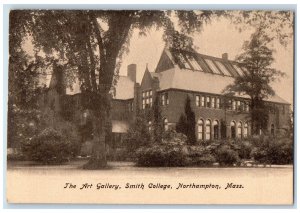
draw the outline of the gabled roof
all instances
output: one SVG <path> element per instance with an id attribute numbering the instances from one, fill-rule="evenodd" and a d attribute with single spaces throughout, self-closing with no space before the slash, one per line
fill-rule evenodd
<path id="1" fill-rule="evenodd" d="M 237 71 L 238 63 L 225 59 L 208 56 L 196 53 L 193 53 L 185 51 L 174 51 L 176 50 L 169 51 L 165 49 L 163 55 L 168 55 L 169 59 L 174 63 L 174 68 L 172 68 L 165 70 L 156 69 L 156 73 L 150 73 L 152 77 L 157 77 L 159 80 L 160 90 L 174 89 L 178 89 L 190 91 L 207 93 L 219 95 L 223 95 L 223 91 L 227 85 L 234 83 L 234 76 L 243 75 L 244 71 L 241 70 Z M 275 95 L 269 98 L 265 101 L 269 101 L 279 103 L 290 104 L 278 96 Z M 215 68 L 210 68 L 209 63 L 216 65 Z M 222 68 L 218 68 L 220 72 L 217 70 L 211 70 L 218 67 L 225 66 Z M 237 97 L 250 98 L 246 96 L 236 95 Z M 180 59 L 181 56 L 184 59 Z M 205 62 L 210 60 L 211 62 Z M 193 57 L 194 59 L 188 58 Z M 225 71 L 227 74 L 225 75 Z"/>

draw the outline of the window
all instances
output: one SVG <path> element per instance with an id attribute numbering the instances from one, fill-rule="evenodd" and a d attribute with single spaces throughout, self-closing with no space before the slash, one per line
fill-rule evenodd
<path id="1" fill-rule="evenodd" d="M 164 107 L 164 105 L 168 105 L 169 104 L 168 93 L 163 93 L 161 96 L 161 103 Z"/>
<path id="2" fill-rule="evenodd" d="M 188 69 L 193 69 L 191 67 L 183 55 L 184 54 L 179 54 L 181 58 L 182 59 L 180 59 L 182 63 L 183 63 L 185 68 Z"/>
<path id="3" fill-rule="evenodd" d="M 205 97 L 203 96 L 201 96 L 201 100 L 200 104 L 202 104 L 199 106 L 204 107 L 205 105 Z"/>
<path id="4" fill-rule="evenodd" d="M 244 105 L 244 101 L 241 101 L 240 104 L 240 111 L 244 111 L 245 109 Z"/>
<path id="5" fill-rule="evenodd" d="M 208 95 L 206 98 L 206 107 L 211 107 L 210 97 Z"/>
<path id="6" fill-rule="evenodd" d="M 167 131 L 168 129 L 168 121 L 166 117 L 163 121 L 164 121 L 164 130 Z"/>
<path id="7" fill-rule="evenodd" d="M 150 120 L 148 123 L 148 128 L 149 132 L 152 131 L 152 122 Z"/>
<path id="8" fill-rule="evenodd" d="M 285 107 L 286 106 L 282 105 L 282 114 L 285 114 Z"/>
<path id="9" fill-rule="evenodd" d="M 237 109 L 239 111 L 241 111 L 241 102 L 240 101 L 236 101 Z"/>
<path id="10" fill-rule="evenodd" d="M 248 112 L 249 112 L 249 102 L 245 102 L 245 111 Z"/>
<path id="11" fill-rule="evenodd" d="M 275 128 L 274 124 L 271 124 L 271 135 L 274 136 L 275 134 Z"/>
<path id="12" fill-rule="evenodd" d="M 206 133 L 206 138 L 204 139 L 208 140 L 211 140 L 211 121 L 210 120 L 206 120 L 206 130 L 205 135 Z"/>
<path id="13" fill-rule="evenodd" d="M 197 127 L 198 134 L 198 138 L 199 140 L 203 140 L 204 138 L 204 134 L 203 136 L 204 130 L 203 132 L 204 128 L 203 124 L 204 124 L 202 119 L 201 119 L 199 120 L 198 121 L 198 129 Z"/>
<path id="14" fill-rule="evenodd" d="M 236 101 L 234 99 L 232 102 L 232 110 L 236 110 Z"/>
<path id="15" fill-rule="evenodd" d="M 212 97 L 211 100 L 211 107 L 214 108 L 215 108 L 215 97 Z"/>
<path id="16" fill-rule="evenodd" d="M 194 70 L 203 71 L 199 64 L 198 63 L 193 56 L 187 56 L 188 60 L 192 66 L 193 66 Z"/>
<path id="17" fill-rule="evenodd" d="M 242 138 L 242 122 L 238 122 L 237 130 L 237 134 L 238 138 Z"/>
<path id="18" fill-rule="evenodd" d="M 212 71 L 213 73 L 218 74 L 222 74 L 213 62 L 212 60 L 208 59 L 204 59 L 206 63 L 207 63 L 209 67 Z"/>
<path id="19" fill-rule="evenodd" d="M 147 90 L 149 91 L 143 91 L 142 94 L 142 100 L 143 98 L 142 102 L 143 106 L 141 107 L 144 109 L 150 107 L 152 107 L 152 90 Z"/>
<path id="20" fill-rule="evenodd" d="M 228 70 L 223 63 L 219 61 L 215 61 L 218 67 L 220 68 L 224 75 L 231 76 L 233 75 L 228 71 Z"/>
<path id="21" fill-rule="evenodd" d="M 228 100 L 227 105 L 229 110 L 233 109 L 232 108 L 232 100 Z"/>
<path id="22" fill-rule="evenodd" d="M 244 125 L 244 136 L 245 138 L 248 137 L 248 125 L 247 121 Z"/>
<path id="23" fill-rule="evenodd" d="M 212 138 L 217 139 L 219 138 L 219 123 L 216 119 L 213 123 L 214 137 Z"/>
<path id="24" fill-rule="evenodd" d="M 196 106 L 200 106 L 200 96 L 198 95 L 196 95 Z"/>
<path id="25" fill-rule="evenodd" d="M 216 98 L 216 108 L 219 109 L 220 107 L 220 98 Z"/>
<path id="26" fill-rule="evenodd" d="M 232 120 L 230 124 L 231 128 L 231 138 L 236 138 L 236 123 L 233 121 Z"/>

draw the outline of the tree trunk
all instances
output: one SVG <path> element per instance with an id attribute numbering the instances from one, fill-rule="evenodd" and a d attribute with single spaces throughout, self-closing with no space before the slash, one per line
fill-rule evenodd
<path id="1" fill-rule="evenodd" d="M 88 162 L 82 167 L 85 169 L 94 170 L 106 168 L 107 167 L 106 150 L 106 140 L 105 142 L 106 136 L 106 126 L 108 122 L 109 117 L 107 115 L 108 113 L 104 110 L 99 111 L 98 109 L 97 111 L 94 111 L 92 116 L 94 117 L 93 126 L 93 148 L 92 155 Z"/>

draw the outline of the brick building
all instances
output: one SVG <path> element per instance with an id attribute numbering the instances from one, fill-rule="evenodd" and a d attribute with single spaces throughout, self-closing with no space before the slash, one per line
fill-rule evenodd
<path id="1" fill-rule="evenodd" d="M 112 129 L 114 141 L 120 141 L 130 126 L 135 120 L 138 111 L 143 112 L 152 107 L 155 97 L 159 96 L 163 119 L 165 129 L 174 128 L 184 110 L 185 102 L 188 95 L 190 97 L 192 110 L 195 112 L 196 120 L 196 136 L 198 140 L 204 140 L 217 139 L 226 137 L 233 138 L 239 138 L 246 137 L 252 133 L 248 119 L 249 109 L 249 98 L 238 94 L 232 97 L 227 97 L 222 93 L 224 88 L 233 82 L 235 76 L 244 75 L 245 71 L 240 68 L 236 62 L 228 60 L 228 56 L 226 53 L 220 58 L 204 55 L 193 52 L 169 49 L 164 49 L 154 72 L 150 72 L 147 67 L 140 84 L 136 82 L 136 65 L 132 64 L 128 66 L 127 76 L 120 76 L 117 85 L 112 91 L 113 96 L 111 113 L 112 115 Z M 70 113 L 73 120 L 77 118 L 84 117 L 84 109 L 80 108 L 80 102 L 82 99 L 79 85 L 74 84 L 73 89 L 61 88 L 57 90 L 59 76 L 60 71 L 54 71 L 48 91 L 46 94 L 43 102 L 52 105 L 56 111 L 61 111 L 66 100 L 72 101 L 74 103 Z M 289 128 L 290 108 L 290 104 L 275 94 L 264 101 L 270 106 L 269 119 L 267 127 L 268 132 L 272 134 L 276 134 Z"/>

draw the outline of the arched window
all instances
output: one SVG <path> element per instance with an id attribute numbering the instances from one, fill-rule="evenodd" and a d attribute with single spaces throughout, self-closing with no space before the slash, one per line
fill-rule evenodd
<path id="1" fill-rule="evenodd" d="M 248 125 L 247 121 L 244 125 L 244 136 L 245 138 L 248 137 Z"/>
<path id="2" fill-rule="evenodd" d="M 271 135 L 274 136 L 275 134 L 275 128 L 274 124 L 271 124 Z"/>
<path id="3" fill-rule="evenodd" d="M 207 140 L 211 140 L 211 121 L 210 120 L 206 120 L 206 125 L 205 123 L 206 129 L 205 133 L 206 135 L 205 139 Z"/>
<path id="4" fill-rule="evenodd" d="M 168 129 L 168 121 L 166 117 L 163 121 L 164 121 L 164 130 L 167 131 Z"/>
<path id="5" fill-rule="evenodd" d="M 219 123 L 216 119 L 213 123 L 214 137 L 212 138 L 217 139 L 219 138 Z"/>
<path id="6" fill-rule="evenodd" d="M 198 134 L 198 138 L 199 140 L 203 140 L 204 138 L 204 134 L 203 136 L 204 130 L 204 123 L 202 119 L 200 119 L 199 121 L 198 119 L 197 127 L 198 125 L 197 130 Z"/>
<path id="7" fill-rule="evenodd" d="M 242 122 L 238 122 L 237 130 L 237 134 L 238 138 L 242 138 Z"/>
<path id="8" fill-rule="evenodd" d="M 148 123 L 148 127 L 149 133 L 152 129 L 152 122 L 150 120 Z"/>
<path id="9" fill-rule="evenodd" d="M 236 123 L 233 121 L 232 120 L 230 124 L 231 128 L 231 138 L 236 138 Z"/>

